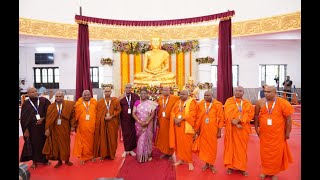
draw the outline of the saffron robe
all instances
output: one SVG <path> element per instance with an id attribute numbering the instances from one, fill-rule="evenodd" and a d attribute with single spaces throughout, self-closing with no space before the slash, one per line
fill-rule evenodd
<path id="1" fill-rule="evenodd" d="M 180 98 L 177 96 L 173 95 L 169 95 L 168 98 L 169 98 L 166 106 L 164 108 L 164 104 L 166 103 L 167 98 L 163 96 L 161 96 L 158 100 L 159 108 L 158 113 L 159 127 L 156 138 L 155 143 L 156 148 L 158 148 L 163 154 L 172 155 L 174 151 L 174 149 L 170 148 L 169 145 L 169 130 L 170 114 L 172 109 L 174 105 Z M 165 112 L 165 117 L 163 117 L 163 112 Z"/>
<path id="2" fill-rule="evenodd" d="M 74 156 L 78 157 L 80 160 L 85 161 L 93 158 L 93 145 L 94 141 L 95 125 L 96 117 L 97 109 L 96 111 L 97 102 L 94 98 L 90 98 L 90 104 L 86 101 L 84 101 L 81 96 L 76 103 L 75 108 L 75 122 L 77 123 L 76 136 L 75 134 L 74 148 L 73 150 Z M 89 120 L 86 120 L 87 113 L 90 117 Z M 86 107 L 84 105 L 83 102 L 86 104 Z M 88 108 L 88 112 L 86 108 L 87 107 Z"/>
<path id="3" fill-rule="evenodd" d="M 193 128 L 195 125 L 197 109 L 197 102 L 194 98 L 190 98 L 186 100 L 186 105 L 182 110 L 180 113 L 179 107 L 180 101 L 181 103 L 181 107 L 183 107 L 184 101 L 183 102 L 180 100 L 176 102 L 172 110 L 170 115 L 169 140 L 169 146 L 170 148 L 174 148 L 176 154 L 179 159 L 189 163 L 192 163 L 192 152 L 193 134 L 186 134 L 185 131 L 185 125 L 187 121 Z M 174 122 L 174 118 L 179 116 L 177 115 L 181 114 L 182 116 L 185 120 L 184 120 L 180 122 L 180 126 L 175 125 Z"/>
<path id="4" fill-rule="evenodd" d="M 291 116 L 294 112 L 292 105 L 285 99 L 276 96 L 276 102 L 274 108 L 269 116 L 266 106 L 261 107 L 258 119 L 259 120 L 260 138 L 260 153 L 262 169 L 262 173 L 268 175 L 273 175 L 277 174 L 281 171 L 283 171 L 287 169 L 289 165 L 293 161 L 291 153 L 286 139 L 285 138 L 285 131 L 286 117 Z M 268 117 L 272 119 L 272 125 L 267 125 L 267 121 Z M 268 103 L 268 109 L 271 110 L 273 103 Z"/>
<path id="5" fill-rule="evenodd" d="M 55 102 L 48 106 L 46 118 L 45 130 L 49 129 L 50 134 L 47 138 L 42 152 L 46 154 L 46 158 L 52 160 L 59 160 L 68 161 L 70 156 L 70 137 L 71 127 L 75 128 L 74 117 L 74 110 L 75 102 L 67 100 L 63 100 L 62 105 L 62 109 L 60 117 L 61 121 L 61 125 L 58 125 L 58 120 L 59 116 L 56 104 Z"/>
<path id="6" fill-rule="evenodd" d="M 247 150 L 249 138 L 249 134 L 251 133 L 251 127 L 250 122 L 254 117 L 254 109 L 252 103 L 246 99 L 242 99 L 242 108 L 241 105 L 241 99 L 236 99 L 232 96 L 226 100 L 224 107 L 225 119 L 225 127 L 224 150 L 224 164 L 226 168 L 238 169 L 239 170 L 246 171 L 247 167 Z M 240 121 L 243 128 L 241 129 L 237 128 L 236 126 L 232 124 L 232 120 L 237 118 L 241 117 Z M 241 107 L 240 112 L 237 106 Z"/>
<path id="7" fill-rule="evenodd" d="M 210 106 L 210 102 L 208 102 L 204 99 L 198 103 L 197 119 L 196 122 L 195 130 L 200 132 L 199 136 L 196 138 L 200 138 L 199 141 L 199 158 L 203 161 L 212 165 L 215 163 L 217 152 L 217 136 L 218 128 L 222 128 L 224 124 L 224 117 L 223 104 L 217 100 L 215 98 L 213 101 L 211 107 L 206 114 L 205 103 L 207 108 Z M 210 120 L 205 120 L 208 118 Z"/>
<path id="8" fill-rule="evenodd" d="M 119 119 L 119 115 L 121 111 L 120 103 L 119 103 L 118 99 L 114 97 L 109 97 L 111 98 L 106 99 L 107 104 L 111 99 L 110 105 L 109 112 L 105 103 L 105 99 L 105 98 L 102 98 L 98 101 L 97 106 L 97 116 L 95 128 L 94 145 L 94 157 L 100 157 L 104 158 L 109 155 L 110 159 L 115 159 L 115 156 L 118 143 L 118 137 Z M 104 120 L 108 112 L 111 116 L 113 116 L 111 120 Z"/>

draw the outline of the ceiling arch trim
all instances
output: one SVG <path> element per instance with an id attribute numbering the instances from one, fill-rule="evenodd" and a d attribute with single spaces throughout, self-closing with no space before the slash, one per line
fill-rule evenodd
<path id="1" fill-rule="evenodd" d="M 164 40 L 189 40 L 209 38 L 218 38 L 218 25 L 202 25 L 170 27 L 128 27 L 102 26 L 92 25 L 89 26 L 90 40 L 118 40 L 147 41 L 151 39 L 155 32 Z M 270 17 L 246 21 L 232 23 L 232 35 L 233 37 L 254 35 L 281 32 L 301 29 L 301 11 L 297 12 Z M 19 17 L 19 34 L 38 36 L 62 38 L 73 39 L 77 39 L 78 33 L 78 24 L 66 24 L 25 18 Z"/>

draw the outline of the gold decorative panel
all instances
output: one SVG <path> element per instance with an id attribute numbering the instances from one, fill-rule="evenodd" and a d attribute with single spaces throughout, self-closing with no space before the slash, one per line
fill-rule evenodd
<path id="1" fill-rule="evenodd" d="M 155 32 L 164 40 L 190 40 L 208 38 L 218 38 L 218 25 L 194 26 L 189 25 L 157 27 L 133 27 L 111 26 L 101 26 L 90 24 L 89 26 L 90 40 L 118 40 L 141 41 L 149 41 Z M 241 36 L 246 36 L 260 34 L 279 32 L 292 30 L 301 29 L 301 12 L 297 12 L 288 14 L 259 19 L 237 22 L 232 22 L 232 37 Z M 54 37 L 62 38 L 77 39 L 78 31 L 78 24 L 68 24 L 49 22 L 23 18 L 19 17 L 19 33 L 21 34 L 37 36 Z"/>

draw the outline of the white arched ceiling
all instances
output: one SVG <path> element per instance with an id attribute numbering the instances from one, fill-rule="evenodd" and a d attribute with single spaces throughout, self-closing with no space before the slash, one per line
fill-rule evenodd
<path id="1" fill-rule="evenodd" d="M 232 20 L 235 21 L 243 21 L 268 17 L 300 11 L 301 11 L 301 1 L 295 0 L 220 0 L 201 0 L 197 1 L 193 0 L 130 0 L 123 1 L 119 0 L 19 0 L 19 15 L 20 17 L 47 21 L 74 24 L 74 18 L 75 14 L 79 14 L 79 3 L 82 7 L 82 15 L 87 16 L 101 18 L 125 20 L 157 20 L 176 19 L 194 17 L 219 13 L 231 10 L 235 10 L 235 15 Z"/>

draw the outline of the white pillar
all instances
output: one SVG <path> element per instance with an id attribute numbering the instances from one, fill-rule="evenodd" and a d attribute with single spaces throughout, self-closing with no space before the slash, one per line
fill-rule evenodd
<path id="1" fill-rule="evenodd" d="M 103 82 L 100 83 L 109 84 L 113 84 L 113 66 L 105 65 L 103 65 Z M 102 58 L 112 58 L 110 59 L 114 60 L 113 57 L 112 45 L 113 45 L 111 40 L 107 40 L 109 41 L 104 41 L 104 48 L 103 46 L 104 53 L 104 57 Z"/>
<path id="2" fill-rule="evenodd" d="M 197 59 L 198 58 L 212 57 L 216 59 L 214 56 L 215 56 L 216 50 L 215 51 L 216 40 L 214 39 L 200 39 L 199 42 L 200 52 L 199 50 Z M 207 82 L 211 83 L 211 64 L 198 64 L 198 81 L 199 83 L 203 83 Z M 207 90 L 203 89 L 201 90 L 199 90 L 199 98 L 200 100 L 204 98 L 204 92 Z"/>
<path id="3" fill-rule="evenodd" d="M 211 82 L 211 64 L 199 64 L 198 67 L 198 71 L 199 83 Z M 199 100 L 202 100 L 204 97 L 204 92 L 207 90 L 203 89 L 200 89 L 199 92 Z"/>

